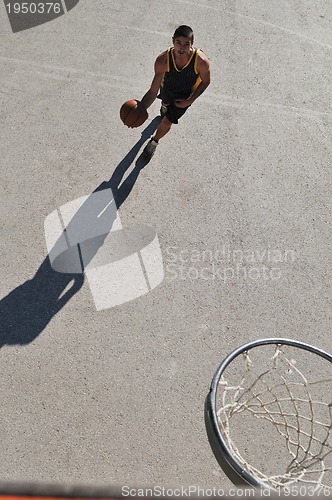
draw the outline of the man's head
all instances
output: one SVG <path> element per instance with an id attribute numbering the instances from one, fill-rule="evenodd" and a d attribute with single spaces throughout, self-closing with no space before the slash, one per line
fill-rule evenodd
<path id="1" fill-rule="evenodd" d="M 182 37 L 187 38 L 191 41 L 192 45 L 194 41 L 194 36 L 193 31 L 190 27 L 185 25 L 180 25 L 175 31 L 173 36 L 173 40 L 177 37 Z"/>
<path id="2" fill-rule="evenodd" d="M 173 43 L 175 51 L 178 56 L 182 56 L 186 54 L 189 54 L 193 45 L 194 37 L 193 31 L 190 27 L 185 25 L 180 25 L 175 31 L 173 37 Z"/>

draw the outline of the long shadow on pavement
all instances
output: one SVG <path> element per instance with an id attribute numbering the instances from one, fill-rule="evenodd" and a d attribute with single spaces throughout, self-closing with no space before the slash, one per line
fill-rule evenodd
<path id="1" fill-rule="evenodd" d="M 81 288 L 84 282 L 84 274 L 56 272 L 51 266 L 48 255 L 38 269 L 34 277 L 16 288 L 0 301 L 0 348 L 6 345 L 25 345 L 31 342 L 41 333 L 51 320 Z M 112 190 L 113 196 L 117 209 L 121 206 L 130 193 L 141 171 L 148 162 L 142 154 L 137 158 L 133 169 L 122 183 L 122 179 L 134 161 L 140 149 L 144 143 L 156 129 L 161 117 L 156 117 L 142 133 L 140 139 L 116 167 L 109 181 L 102 182 L 77 211 L 69 222 L 68 226 L 75 229 L 76 222 L 82 223 L 81 214 L 88 209 L 89 213 L 89 224 L 100 224 L 100 206 L 96 207 L 95 214 L 92 198 L 95 193 L 108 189 Z M 97 252 L 107 235 L 98 239 L 98 246 L 94 249 Z M 103 217 L 110 216 L 106 208 Z M 113 221 L 108 221 L 110 228 Z"/>

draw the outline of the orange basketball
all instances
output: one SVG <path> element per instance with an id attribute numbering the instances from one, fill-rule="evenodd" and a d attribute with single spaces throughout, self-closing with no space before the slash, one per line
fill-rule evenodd
<path id="1" fill-rule="evenodd" d="M 122 106 L 120 110 L 120 118 L 124 124 L 131 128 L 135 128 L 140 126 L 148 119 L 148 114 L 146 110 L 139 101 L 132 99 L 125 102 Z"/>

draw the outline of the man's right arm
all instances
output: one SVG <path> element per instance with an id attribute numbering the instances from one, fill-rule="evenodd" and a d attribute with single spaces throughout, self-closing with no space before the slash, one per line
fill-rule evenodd
<path id="1" fill-rule="evenodd" d="M 165 71 L 167 71 L 167 57 L 166 52 L 164 52 L 158 56 L 155 62 L 154 68 L 155 74 L 153 79 L 149 90 L 144 96 L 141 101 L 141 103 L 146 109 L 149 108 L 157 97 L 162 81 Z"/>

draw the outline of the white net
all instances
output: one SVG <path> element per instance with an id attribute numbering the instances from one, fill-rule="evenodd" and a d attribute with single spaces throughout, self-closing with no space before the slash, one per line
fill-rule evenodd
<path id="1" fill-rule="evenodd" d="M 332 375 L 331 364 L 316 354 L 304 353 L 299 349 L 289 350 L 297 359 L 285 354 L 286 346 L 275 345 L 270 347 L 269 356 L 262 347 L 247 351 L 227 368 L 219 382 L 217 406 L 220 429 L 228 448 L 239 464 L 260 481 L 276 489 L 283 489 L 296 483 L 313 488 L 317 493 L 321 488 L 332 490 L 332 393 L 331 389 Z"/>

